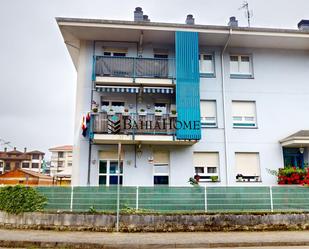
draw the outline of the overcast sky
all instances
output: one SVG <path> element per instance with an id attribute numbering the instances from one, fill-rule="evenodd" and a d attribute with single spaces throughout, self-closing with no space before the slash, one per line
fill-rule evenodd
<path id="1" fill-rule="evenodd" d="M 187 14 L 193 14 L 197 24 L 214 24 L 225 25 L 230 16 L 236 16 L 240 26 L 246 26 L 247 22 L 243 11 L 238 9 L 242 4 L 243 0 L 102 0 L 0 0 L 0 138 L 10 142 L 14 146 L 21 150 L 25 147 L 41 150 L 47 152 L 51 146 L 73 143 L 73 130 L 75 95 L 76 73 L 54 18 L 58 16 L 65 17 L 76 17 L 132 20 L 134 8 L 140 5 L 152 21 L 167 22 L 178 22 L 183 23 Z M 252 26 L 296 28 L 299 20 L 309 18 L 309 0 L 295 0 L 291 1 L 281 0 L 249 0 L 249 6 L 253 11 Z M 0 150 L 4 147 L 0 145 Z"/>

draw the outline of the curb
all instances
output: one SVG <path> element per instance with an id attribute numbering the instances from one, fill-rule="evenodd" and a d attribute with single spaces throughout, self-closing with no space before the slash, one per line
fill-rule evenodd
<path id="1" fill-rule="evenodd" d="M 177 244 L 172 243 L 142 244 L 132 244 L 128 243 L 120 244 L 122 243 L 112 244 L 90 243 L 69 242 L 43 241 L 24 241 L 4 240 L 0 240 L 0 246 L 9 248 L 16 247 L 26 247 L 49 248 L 74 249 L 80 248 L 87 249 L 124 249 L 128 248 L 133 249 L 147 249 L 170 248 L 208 248 L 231 247 L 255 247 L 278 246 L 309 246 L 309 241 L 287 242 L 276 241 L 264 242 L 241 242 L 237 243 L 233 242 L 222 242 L 188 243 Z"/>

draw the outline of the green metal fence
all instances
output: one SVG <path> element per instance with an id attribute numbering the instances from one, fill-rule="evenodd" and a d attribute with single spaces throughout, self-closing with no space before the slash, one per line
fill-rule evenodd
<path id="1" fill-rule="evenodd" d="M 124 187 L 120 186 L 120 209 L 127 209 L 146 210 L 160 212 L 179 212 L 183 211 L 208 212 L 237 212 L 241 211 L 245 212 L 256 211 L 309 211 L 309 188 L 297 186 L 277 186 L 255 187 Z M 37 190 L 47 197 L 48 203 L 45 210 L 58 211 L 71 211 L 78 212 L 94 210 L 101 211 L 116 211 L 117 207 L 117 187 L 38 187 Z"/>

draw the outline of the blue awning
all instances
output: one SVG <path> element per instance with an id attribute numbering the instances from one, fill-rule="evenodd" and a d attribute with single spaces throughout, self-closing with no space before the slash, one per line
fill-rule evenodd
<path id="1" fill-rule="evenodd" d="M 144 93 L 155 93 L 168 94 L 172 94 L 174 93 L 174 89 L 173 88 L 163 87 L 144 87 L 143 90 Z"/>
<path id="2" fill-rule="evenodd" d="M 100 92 L 117 93 L 138 93 L 139 91 L 139 87 L 115 87 L 107 86 L 109 87 L 103 86 L 97 86 L 96 89 L 96 91 Z"/>

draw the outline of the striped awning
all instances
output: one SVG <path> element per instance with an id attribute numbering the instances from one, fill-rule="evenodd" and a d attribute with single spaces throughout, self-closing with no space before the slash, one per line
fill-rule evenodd
<path id="1" fill-rule="evenodd" d="M 172 94 L 174 93 L 174 89 L 172 88 L 165 87 L 167 88 L 161 87 L 144 87 L 143 90 L 144 93 L 159 93 L 168 94 Z"/>
<path id="2" fill-rule="evenodd" d="M 97 86 L 96 89 L 96 91 L 101 92 L 118 93 L 138 93 L 139 91 L 139 87 L 119 87 L 103 86 Z"/>

